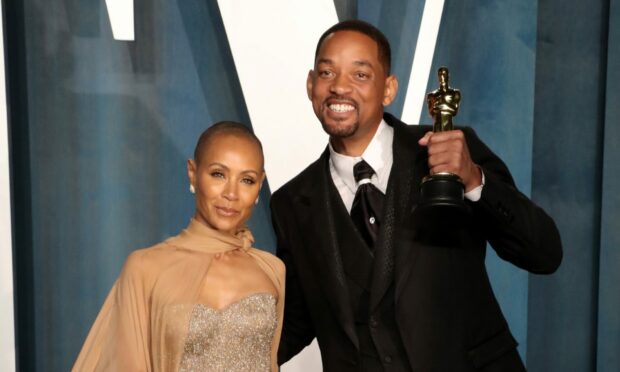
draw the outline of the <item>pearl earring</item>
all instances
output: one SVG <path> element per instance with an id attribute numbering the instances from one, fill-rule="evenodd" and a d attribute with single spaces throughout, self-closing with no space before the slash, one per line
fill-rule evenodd
<path id="1" fill-rule="evenodd" d="M 255 205 L 257 205 L 259 202 L 259 197 L 257 197 L 255 201 Z"/>
<path id="2" fill-rule="evenodd" d="M 190 184 L 189 189 L 190 193 L 195 194 L 195 188 L 193 184 Z"/>

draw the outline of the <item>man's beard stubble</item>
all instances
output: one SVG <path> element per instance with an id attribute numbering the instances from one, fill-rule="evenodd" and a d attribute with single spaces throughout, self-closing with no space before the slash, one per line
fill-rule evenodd
<path id="1" fill-rule="evenodd" d="M 347 138 L 352 136 L 357 130 L 359 126 L 359 122 L 355 121 L 352 125 L 346 126 L 341 126 L 337 125 L 335 126 L 331 126 L 326 123 L 324 119 L 320 120 L 320 121 L 324 130 L 330 137 L 337 138 Z"/>
<path id="2" fill-rule="evenodd" d="M 353 136 L 359 128 L 359 116 L 357 120 L 348 126 L 339 125 L 342 121 L 336 121 L 336 125 L 331 125 L 327 124 L 327 115 L 326 111 L 329 110 L 328 103 L 331 100 L 335 100 L 348 103 L 354 106 L 357 115 L 358 103 L 350 97 L 342 95 L 332 95 L 324 100 L 321 105 L 319 111 L 315 111 L 320 122 L 321 122 L 323 129 L 330 137 L 337 138 L 347 138 Z"/>

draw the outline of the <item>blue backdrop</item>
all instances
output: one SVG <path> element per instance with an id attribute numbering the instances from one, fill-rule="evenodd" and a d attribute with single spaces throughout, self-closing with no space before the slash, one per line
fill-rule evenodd
<path id="1" fill-rule="evenodd" d="M 185 166 L 199 133 L 216 120 L 233 119 L 251 125 L 216 0 L 135 0 L 136 42 L 114 41 L 103 0 L 33 0 L 25 2 L 4 1 L 9 94 L 16 300 L 16 330 L 19 370 L 68 371 L 88 330 L 128 252 L 152 244 L 178 232 L 193 214 L 193 200 L 188 192 Z M 520 188 L 556 218 L 564 242 L 565 258 L 557 274 L 537 277 L 518 270 L 489 254 L 488 266 L 496 293 L 530 371 L 620 371 L 620 252 L 620 113 L 617 88 L 620 82 L 620 0 L 570 0 L 484 1 L 446 0 L 428 90 L 436 85 L 434 75 L 439 64 L 451 67 L 451 83 L 462 90 L 464 99 L 456 122 L 473 126 L 482 138 L 507 162 Z M 402 89 L 407 86 L 424 0 L 335 0 L 340 19 L 355 17 L 370 21 L 384 30 L 393 47 L 394 68 Z M 269 187 L 264 188 L 260 203 L 250 223 L 260 248 L 275 250 L 268 212 Z M 402 92 L 389 110 L 399 116 L 406 98 Z"/>

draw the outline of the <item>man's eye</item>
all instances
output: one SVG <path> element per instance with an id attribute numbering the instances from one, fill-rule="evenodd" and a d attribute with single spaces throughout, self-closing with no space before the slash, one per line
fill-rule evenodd
<path id="1" fill-rule="evenodd" d="M 369 78 L 369 75 L 367 73 L 361 72 L 357 72 L 356 74 L 356 78 L 361 80 L 365 80 Z"/>
<path id="2" fill-rule="evenodd" d="M 330 77 L 334 74 L 331 71 L 327 70 L 321 70 L 323 71 L 319 71 L 319 76 L 324 77 Z"/>

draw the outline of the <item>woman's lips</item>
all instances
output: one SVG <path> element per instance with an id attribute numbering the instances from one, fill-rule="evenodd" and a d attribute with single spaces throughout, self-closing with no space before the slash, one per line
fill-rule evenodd
<path id="1" fill-rule="evenodd" d="M 221 207 L 217 207 L 216 205 L 216 211 L 217 211 L 219 215 L 226 217 L 231 217 L 235 216 L 239 214 L 239 211 L 233 208 Z"/>

